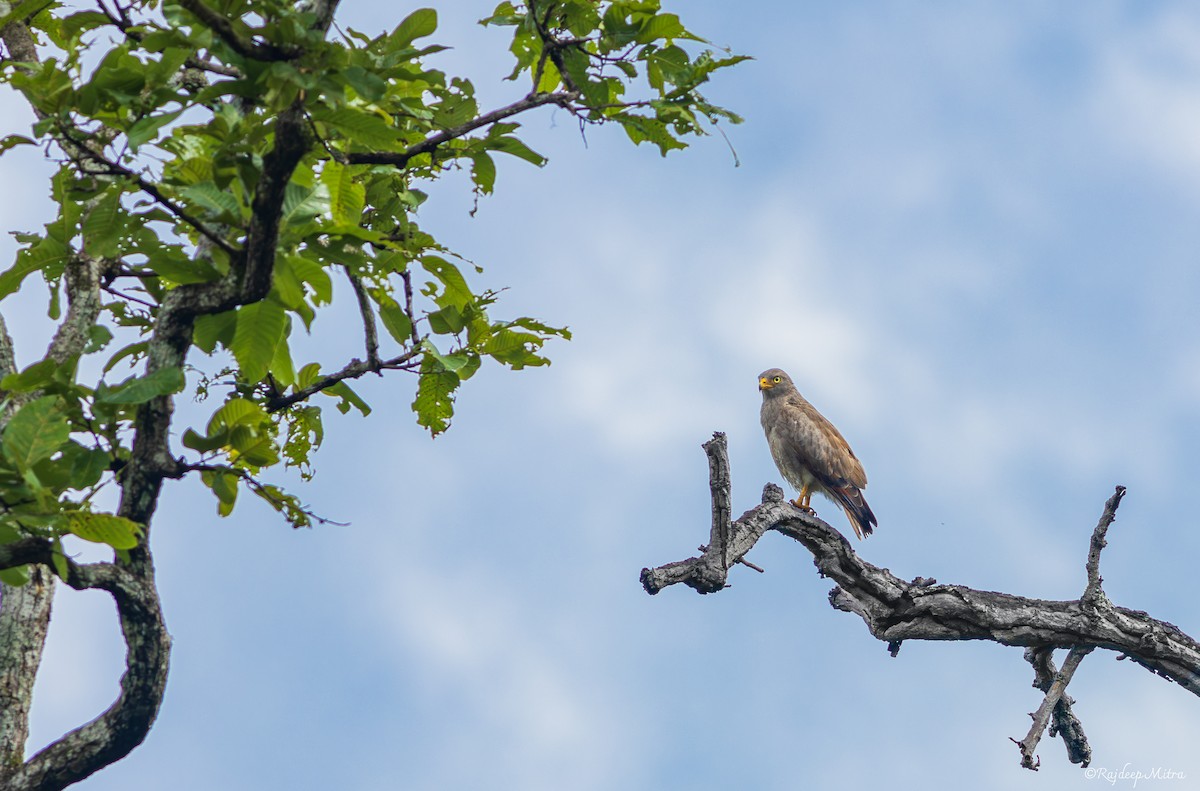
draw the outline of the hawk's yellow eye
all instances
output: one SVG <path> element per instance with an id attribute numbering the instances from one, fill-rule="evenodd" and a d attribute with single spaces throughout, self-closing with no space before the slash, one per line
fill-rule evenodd
<path id="1" fill-rule="evenodd" d="M 775 383 L 780 383 L 781 381 L 781 377 L 776 375 L 773 379 L 774 384 Z"/>

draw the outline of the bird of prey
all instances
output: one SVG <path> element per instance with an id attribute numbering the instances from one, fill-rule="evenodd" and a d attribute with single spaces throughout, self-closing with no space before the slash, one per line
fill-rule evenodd
<path id="1" fill-rule="evenodd" d="M 843 509 L 860 539 L 872 533 L 877 521 L 861 491 L 868 483 L 863 467 L 840 432 L 799 393 L 788 374 L 775 367 L 759 375 L 759 388 L 762 394 L 761 421 L 773 459 L 786 481 L 800 493 L 793 505 L 811 513 L 810 501 L 813 493 L 822 493 Z"/>

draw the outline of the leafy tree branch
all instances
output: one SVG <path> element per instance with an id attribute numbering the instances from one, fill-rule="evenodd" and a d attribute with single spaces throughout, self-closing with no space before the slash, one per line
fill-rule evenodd
<path id="1" fill-rule="evenodd" d="M 0 315 L 0 783 L 11 789 L 62 788 L 119 759 L 143 741 L 161 704 L 170 649 L 155 580 L 151 543 L 153 519 L 168 482 L 191 476 L 212 492 L 217 516 L 231 514 L 242 492 L 258 497 L 296 528 L 329 522 L 269 477 L 289 468 L 309 479 L 324 433 L 322 403 L 368 415 L 372 409 L 349 385 L 365 373 L 407 372 L 416 421 L 435 436 L 451 427 L 456 392 L 488 360 L 514 370 L 549 364 L 543 349 L 571 332 L 529 316 L 498 317 L 498 288 L 475 284 L 484 272 L 420 226 L 424 187 L 453 167 L 468 168 L 477 198 L 494 192 L 499 153 L 539 166 L 546 160 L 517 136 L 519 117 L 546 106 L 562 107 L 589 123 L 615 123 L 636 143 L 649 142 L 665 153 L 737 116 L 708 102 L 697 89 L 741 57 L 717 53 L 654 0 L 539 0 L 500 3 L 484 24 L 510 30 L 521 97 L 493 109 L 479 107 L 470 80 L 446 74 L 431 64 L 443 47 L 418 43 L 437 32 L 437 12 L 418 8 L 387 32 L 371 35 L 348 28 L 330 36 L 337 0 L 235 0 L 97 1 L 92 9 L 0 0 L 0 79 L 24 96 L 36 119 L 29 132 L 0 139 L 0 154 L 21 146 L 40 146 L 58 167 L 49 184 L 56 215 L 37 230 L 19 231 L 17 257 L 0 275 L 0 300 L 44 282 L 56 332 L 43 358 L 18 371 L 13 339 Z M 115 599 L 127 650 L 121 693 L 106 712 L 29 758 L 24 755 L 32 693 L 48 625 L 55 577 L 71 588 L 103 590 Z M 347 364 L 331 371 L 296 357 L 296 337 L 327 317 L 338 271 L 347 277 L 358 308 Z M 196 426 L 179 425 L 174 398 L 189 389 L 211 402 L 211 414 Z M 67 552 L 76 539 L 109 546 L 112 562 L 77 564 Z M 111 513 L 96 505 L 105 486 L 119 495 Z"/>

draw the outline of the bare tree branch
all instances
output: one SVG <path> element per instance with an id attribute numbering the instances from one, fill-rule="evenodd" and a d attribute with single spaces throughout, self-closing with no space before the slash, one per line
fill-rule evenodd
<path id="1" fill-rule="evenodd" d="M 369 297 L 364 288 L 360 278 L 356 276 L 347 267 L 346 272 L 357 300 L 362 318 L 364 331 L 367 361 L 369 365 L 379 365 L 378 350 L 379 346 L 377 328 L 374 314 Z"/>
<path id="2" fill-rule="evenodd" d="M 1086 767 L 1091 763 L 1092 752 L 1081 723 L 1075 715 L 1072 708 L 1074 700 L 1064 692 L 1053 707 L 1053 715 L 1049 732 L 1052 737 L 1057 735 L 1062 738 L 1070 762 Z M 1053 648 L 1027 648 L 1024 657 L 1033 666 L 1035 673 L 1034 687 L 1045 693 L 1049 692 L 1058 672 L 1053 660 Z"/>
<path id="3" fill-rule="evenodd" d="M 1059 672 L 1055 674 L 1045 693 L 1043 701 L 1036 712 L 1032 715 L 1033 723 L 1026 737 L 1020 741 L 1013 740 L 1019 747 L 1022 755 L 1021 766 L 1036 771 L 1040 765 L 1040 759 L 1036 759 L 1034 751 L 1058 704 L 1064 697 L 1066 688 L 1083 658 L 1094 650 L 1093 647 L 1073 647 Z"/>
<path id="4" fill-rule="evenodd" d="M 768 530 L 793 538 L 811 552 L 820 575 L 837 583 L 829 596 L 832 607 L 861 616 L 873 636 L 887 643 L 894 656 L 904 640 L 984 640 L 1041 650 L 1075 649 L 1061 672 L 1052 675 L 1061 688 L 1047 684 L 1046 717 L 1053 710 L 1060 733 L 1078 725 L 1061 694 L 1083 655 L 1096 648 L 1117 652 L 1196 695 L 1200 695 L 1200 644 L 1175 626 L 1138 611 L 1113 605 L 1101 596 L 1099 605 L 1085 600 L 1051 601 L 943 584 L 921 577 L 909 583 L 859 557 L 845 538 L 831 526 L 789 504 L 776 484 L 765 486 L 761 503 L 732 523 L 725 548 L 713 540 L 701 556 L 642 570 L 640 577 L 644 589 L 651 595 L 680 582 L 704 594 L 724 589 L 730 567 L 738 562 Z M 1125 489 L 1119 486 L 1093 536 L 1088 575 L 1097 582 L 1088 590 L 1099 591 L 1098 554 Z M 727 461 L 719 458 L 710 462 L 714 491 L 728 485 L 718 478 Z M 710 456 L 725 456 L 725 442 L 710 442 L 704 446 Z M 1079 727 L 1078 738 L 1086 745 Z"/>
<path id="5" fill-rule="evenodd" d="M 1099 573 L 1100 552 L 1107 546 L 1106 537 L 1108 528 L 1115 518 L 1115 513 L 1126 491 L 1125 487 L 1117 486 L 1115 492 L 1106 503 L 1101 517 L 1091 537 L 1086 565 L 1087 585 L 1081 601 L 1095 607 L 1109 604 L 1101 588 L 1102 578 Z"/>

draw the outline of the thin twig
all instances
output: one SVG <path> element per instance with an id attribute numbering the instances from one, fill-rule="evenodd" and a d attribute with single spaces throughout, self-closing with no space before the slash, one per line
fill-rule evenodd
<path id="1" fill-rule="evenodd" d="M 154 183 L 147 180 L 134 171 L 108 159 L 81 141 L 73 139 L 65 129 L 60 128 L 60 132 L 65 139 L 70 141 L 84 157 L 109 169 L 111 174 L 120 175 L 133 181 L 141 190 L 149 195 L 169 212 L 196 230 L 232 257 L 236 257 L 240 252 L 222 237 L 164 195 Z"/>
<path id="2" fill-rule="evenodd" d="M 714 432 L 712 439 L 702 445 L 709 460 L 710 491 L 712 500 L 712 521 L 710 533 L 710 546 L 715 548 L 725 569 L 729 569 L 728 543 L 731 515 L 730 497 L 731 493 L 731 479 L 728 460 L 726 435 L 722 432 Z"/>
<path id="3" fill-rule="evenodd" d="M 387 369 L 409 369 L 408 363 L 422 353 L 422 349 L 414 348 L 396 357 L 372 364 L 356 359 L 352 360 L 340 370 L 324 377 L 310 385 L 285 396 L 269 399 L 266 404 L 267 412 L 276 412 L 298 402 L 305 400 L 314 394 L 325 390 L 343 380 L 357 378 L 371 372 L 377 372 Z"/>
<path id="4" fill-rule="evenodd" d="M 1012 739 L 1019 747 L 1022 755 L 1021 766 L 1036 771 L 1040 764 L 1040 759 L 1036 759 L 1034 752 L 1055 708 L 1083 658 L 1094 649 L 1090 646 L 1074 646 L 1070 651 L 1061 669 L 1055 676 L 1046 693 L 1042 703 L 1033 715 L 1033 725 L 1025 738 L 1019 741 Z"/>
<path id="5" fill-rule="evenodd" d="M 1062 739 L 1069 761 L 1085 768 L 1090 764 L 1092 756 L 1091 748 L 1080 721 L 1073 711 L 1074 700 L 1064 693 L 1055 704 L 1049 731 L 1051 737 L 1058 736 Z M 1047 646 L 1026 649 L 1024 656 L 1034 669 L 1035 675 L 1033 686 L 1045 693 L 1049 691 L 1058 672 L 1053 659 L 1054 648 Z"/>
<path id="6" fill-rule="evenodd" d="M 292 47 L 280 47 L 268 42 L 264 43 L 245 38 L 238 34 L 230 20 L 197 0 L 180 0 L 180 6 L 189 11 L 208 27 L 237 53 L 245 57 L 263 61 L 277 61 L 294 60 L 303 54 L 302 50 Z"/>
<path id="7" fill-rule="evenodd" d="M 378 352 L 379 348 L 377 328 L 374 314 L 369 297 L 359 277 L 353 274 L 347 266 L 345 271 L 357 298 L 364 328 L 367 363 L 374 366 L 379 364 Z"/>
<path id="8" fill-rule="evenodd" d="M 1107 544 L 1106 539 L 1107 530 L 1115 518 L 1116 511 L 1126 491 L 1125 487 L 1117 485 L 1114 493 L 1106 503 L 1101 517 L 1091 537 L 1086 565 L 1087 585 L 1080 603 L 1093 607 L 1106 601 L 1101 585 L 1103 580 L 1099 573 L 1100 554 Z"/>
<path id="9" fill-rule="evenodd" d="M 413 158 L 419 155 L 432 152 L 439 146 L 449 141 L 463 136 L 477 129 L 497 122 L 503 119 L 540 106 L 554 104 L 567 108 L 580 97 L 576 92 L 555 92 L 553 93 L 532 93 L 514 103 L 479 116 L 458 126 L 437 133 L 401 152 L 374 152 L 352 153 L 345 155 L 348 164 L 382 164 L 403 167 Z"/>
<path id="10" fill-rule="evenodd" d="M 399 273 L 404 285 L 405 303 L 405 311 L 410 321 L 412 343 L 415 347 L 420 344 L 420 339 L 416 325 L 416 319 L 414 315 L 414 293 L 412 284 L 411 273 L 408 269 Z"/>

